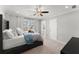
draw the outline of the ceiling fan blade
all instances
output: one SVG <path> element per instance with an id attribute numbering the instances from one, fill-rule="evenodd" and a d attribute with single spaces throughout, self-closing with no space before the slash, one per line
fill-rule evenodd
<path id="1" fill-rule="evenodd" d="M 49 13 L 49 11 L 41 11 L 41 13 Z"/>
<path id="2" fill-rule="evenodd" d="M 43 16 L 42 12 L 41 14 L 40 12 L 40 16 Z"/>

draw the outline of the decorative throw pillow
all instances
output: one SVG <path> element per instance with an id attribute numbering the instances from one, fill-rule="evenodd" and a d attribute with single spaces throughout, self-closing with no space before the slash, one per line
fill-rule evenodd
<path id="1" fill-rule="evenodd" d="M 16 28 L 16 31 L 18 35 L 23 35 L 24 31 L 22 29 L 18 28 Z"/>
<path id="2" fill-rule="evenodd" d="M 12 29 L 10 29 L 6 31 L 6 33 L 10 39 L 14 38 L 15 37 L 13 33 L 12 34 Z"/>
<path id="3" fill-rule="evenodd" d="M 8 35 L 6 34 L 6 30 L 4 30 L 3 33 L 3 39 L 10 39 Z"/>

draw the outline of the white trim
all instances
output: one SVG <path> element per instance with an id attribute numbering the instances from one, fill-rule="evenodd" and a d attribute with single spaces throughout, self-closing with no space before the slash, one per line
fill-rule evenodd
<path id="1" fill-rule="evenodd" d="M 79 10 L 79 8 L 75 8 L 77 9 L 73 9 L 67 12 L 62 13 L 58 15 L 56 15 L 53 17 L 64 15 L 72 12 L 77 11 Z"/>
<path id="2" fill-rule="evenodd" d="M 61 16 L 72 12 L 77 11 L 79 10 L 79 8 L 76 8 L 71 10 L 67 12 L 64 12 L 57 15 L 53 15 L 47 18 L 43 18 L 42 20 L 46 19 L 45 20 L 49 20 L 53 18 L 54 18 L 59 16 Z M 49 19 L 49 18 L 51 18 Z"/>
<path id="3" fill-rule="evenodd" d="M 53 40 L 65 45 L 65 43 L 61 41 L 57 40 L 54 40 L 53 38 Z"/>

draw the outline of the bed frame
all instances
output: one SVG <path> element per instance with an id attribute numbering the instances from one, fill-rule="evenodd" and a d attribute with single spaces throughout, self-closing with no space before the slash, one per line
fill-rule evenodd
<path id="1" fill-rule="evenodd" d="M 38 46 L 43 45 L 43 42 L 41 41 L 36 41 L 32 44 L 27 44 L 13 48 L 5 50 L 3 50 L 3 53 L 6 54 L 17 54 L 22 53 L 31 49 Z"/>
<path id="2" fill-rule="evenodd" d="M 0 13 L 0 54 L 15 54 L 24 53 L 22 52 L 27 51 L 33 48 L 38 46 L 43 45 L 43 41 L 36 41 L 32 43 L 34 44 L 27 44 L 19 46 L 9 49 L 3 50 L 3 40 L 2 27 L 2 23 L 3 17 Z"/>

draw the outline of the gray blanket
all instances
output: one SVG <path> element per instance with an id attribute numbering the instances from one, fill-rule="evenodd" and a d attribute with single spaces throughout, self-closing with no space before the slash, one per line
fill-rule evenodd
<path id="1" fill-rule="evenodd" d="M 31 44 L 35 41 L 42 41 L 42 38 L 39 33 L 24 33 L 24 38 L 27 44 Z"/>

